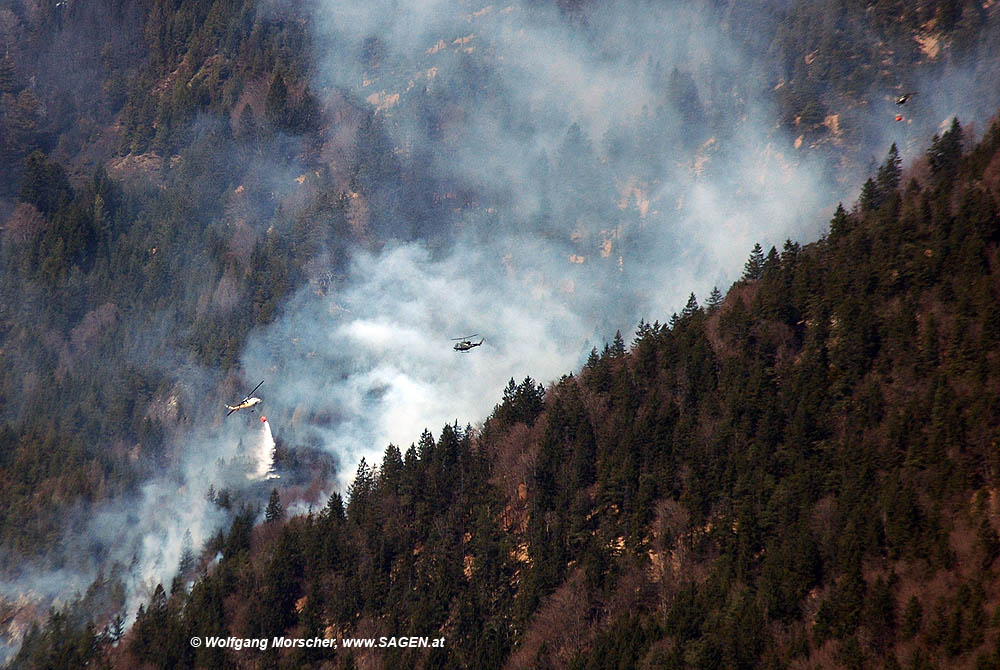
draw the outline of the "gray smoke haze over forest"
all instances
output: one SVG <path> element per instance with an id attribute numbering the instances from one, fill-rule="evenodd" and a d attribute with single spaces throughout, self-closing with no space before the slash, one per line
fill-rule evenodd
<path id="1" fill-rule="evenodd" d="M 627 340 L 639 319 L 666 321 L 693 290 L 704 303 L 712 287 L 729 288 L 754 242 L 780 247 L 786 238 L 808 243 L 820 236 L 838 200 L 853 201 L 866 169 L 828 163 L 831 154 L 796 152 L 786 131 L 779 130 L 765 59 L 706 5 L 613 2 L 575 14 L 530 4 L 414 2 L 320 3 L 317 12 L 317 88 L 342 92 L 370 104 L 403 169 L 432 175 L 438 191 L 459 193 L 448 222 L 422 220 L 396 202 L 367 221 L 389 244 L 356 256 L 348 276 L 327 294 L 304 288 L 286 307 L 279 322 L 252 335 L 242 360 L 246 370 L 264 370 L 275 379 L 268 400 L 272 414 L 311 427 L 314 440 L 339 458 L 341 484 L 348 482 L 360 457 L 376 464 L 388 441 L 406 448 L 425 426 L 436 432 L 445 422 L 476 423 L 490 413 L 508 379 L 529 375 L 545 384 L 579 367 L 592 346 L 600 349 L 620 328 Z M 966 95 L 982 77 L 953 64 L 914 83 L 925 119 L 982 118 L 997 96 Z M 895 123 L 892 91 L 871 91 L 872 114 L 855 133 L 864 140 L 854 165 L 876 166 L 895 140 L 906 160 L 924 149 L 934 129 Z M 449 338 L 473 333 L 487 337 L 486 346 L 463 355 L 450 351 Z"/>
<path id="2" fill-rule="evenodd" d="M 374 112 L 374 130 L 348 151 L 362 155 L 367 139 L 383 141 L 397 164 L 369 164 L 357 189 L 369 207 L 357 222 L 375 243 L 354 252 L 345 276 L 322 288 L 309 282 L 284 303 L 275 322 L 252 332 L 240 361 L 248 381 L 267 380 L 259 392 L 277 440 L 331 454 L 338 472 L 323 493 L 346 488 L 361 458 L 375 465 L 390 441 L 405 449 L 426 427 L 436 434 L 445 423 L 478 424 L 489 414 L 509 379 L 530 376 L 544 385 L 580 367 L 593 346 L 600 350 L 619 328 L 627 343 L 639 319 L 667 321 L 693 290 L 703 304 L 714 285 L 724 292 L 737 277 L 754 242 L 780 248 L 786 237 L 805 243 L 819 238 L 837 200 L 852 201 L 865 174 L 827 162 L 830 154 L 797 152 L 779 123 L 762 55 L 751 51 L 706 5 L 614 3 L 580 14 L 526 4 L 492 5 L 436 1 L 324 2 L 315 8 L 315 89 L 326 103 L 341 95 Z M 82 588 L 103 565 L 126 565 L 129 619 L 158 582 L 168 586 L 189 540 L 196 552 L 227 522 L 227 514 L 204 497 L 210 485 L 263 504 L 273 483 L 248 480 L 264 431 L 240 415 L 226 423 L 200 418 L 173 469 L 145 484 L 136 500 L 111 502 L 92 518 L 80 519 L 79 534 L 66 542 L 93 549 L 77 579 L 58 573 L 63 595 L 69 581 Z M 950 70 L 928 75 L 914 101 L 942 123 L 955 114 L 980 121 L 992 102 L 968 95 L 979 83 L 975 75 Z M 879 162 L 895 140 L 906 159 L 923 149 L 934 129 L 892 123 L 892 96 L 880 91 L 871 98 L 871 123 L 859 129 L 859 153 Z M 474 334 L 487 340 L 466 355 L 452 351 L 450 338 Z M 9 595 L 25 589 L 23 582 L 1 586 Z M 416 193 L 393 184 L 417 184 Z"/>
<path id="3" fill-rule="evenodd" d="M 819 166 L 793 163 L 762 93 L 760 75 L 703 13 L 687 7 L 617 6 L 590 14 L 585 26 L 553 11 L 525 6 L 459 6 L 431 3 L 324 4 L 320 12 L 319 88 L 347 92 L 378 107 L 375 114 L 405 167 L 433 174 L 441 191 L 476 194 L 456 201 L 445 242 L 436 233 L 441 223 L 408 219 L 405 206 L 373 215 L 372 225 L 395 242 L 355 257 L 348 276 L 326 295 L 306 287 L 287 304 L 278 322 L 253 334 L 244 354 L 243 368 L 268 375 L 268 410 L 278 432 L 287 421 L 339 457 L 341 483 L 349 480 L 360 457 L 375 463 L 390 440 L 405 449 L 426 426 L 435 432 L 445 423 L 477 423 L 489 413 L 509 379 L 529 375 L 545 384 L 579 367 L 592 347 L 602 348 L 619 328 L 627 340 L 639 319 L 667 321 L 694 290 L 704 301 L 714 284 L 724 289 L 734 280 L 754 241 L 780 246 L 786 237 L 814 239 L 823 226 L 822 209 L 837 204 L 829 190 L 821 187 Z M 474 333 L 486 337 L 486 345 L 467 354 L 452 352 L 450 338 Z"/>

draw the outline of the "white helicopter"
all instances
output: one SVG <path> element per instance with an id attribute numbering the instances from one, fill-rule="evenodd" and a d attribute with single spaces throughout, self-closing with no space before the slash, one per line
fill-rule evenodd
<path id="1" fill-rule="evenodd" d="M 244 409 L 251 409 L 262 402 L 262 399 L 258 397 L 252 397 L 254 392 L 264 383 L 263 379 L 254 389 L 237 404 L 231 406 L 227 404 L 225 406 L 229 411 L 226 416 L 230 415 L 234 412 Z"/>

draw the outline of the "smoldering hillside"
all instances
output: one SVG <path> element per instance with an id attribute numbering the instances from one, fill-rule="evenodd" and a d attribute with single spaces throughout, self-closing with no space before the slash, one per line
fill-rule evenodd
<path id="1" fill-rule="evenodd" d="M 711 7 L 616 5 L 570 12 L 543 6 L 415 3 L 359 6 L 322 3 L 315 12 L 316 87 L 332 106 L 343 100 L 363 101 L 365 111 L 348 146 L 333 126 L 322 155 L 347 147 L 357 168 L 344 179 L 351 227 L 371 242 L 333 284 L 305 288 L 285 306 L 279 322 L 252 335 L 242 361 L 246 370 L 266 370 L 275 380 L 267 402 L 304 440 L 331 449 L 341 461 L 341 481 L 348 480 L 360 456 L 375 462 L 388 442 L 407 445 L 426 427 L 477 422 L 489 412 L 507 381 L 529 375 L 544 382 L 579 365 L 593 346 L 600 349 L 619 329 L 628 334 L 640 318 L 668 320 L 693 291 L 704 300 L 714 285 L 726 287 L 755 242 L 780 246 L 786 238 L 816 238 L 837 201 L 857 185 L 809 152 L 796 153 L 791 136 L 778 124 L 763 59 L 720 27 Z M 486 346 L 466 354 L 452 352 L 449 339 L 473 333 L 486 337 Z"/>
<path id="2" fill-rule="evenodd" d="M 224 113 L 206 108 L 185 133 L 219 128 L 211 170 L 198 172 L 199 154 L 156 162 L 155 187 L 178 188 L 184 170 L 217 186 L 218 206 L 194 214 L 192 226 L 216 226 L 229 264 L 219 277 L 199 277 L 203 255 L 173 264 L 169 277 L 196 293 L 211 285 L 193 330 L 230 329 L 232 347 L 198 359 L 204 368 L 238 356 L 241 365 L 226 380 L 156 346 L 136 357 L 162 356 L 164 373 L 185 393 L 190 419 L 166 448 L 170 456 L 129 499 L 83 509 L 68 546 L 90 545 L 79 565 L 82 584 L 100 565 L 130 564 L 130 608 L 176 572 L 187 531 L 198 550 L 233 514 L 205 500 L 208 487 L 225 488 L 242 500 L 264 502 L 268 490 L 233 473 L 232 463 L 254 448 L 247 423 L 218 424 L 218 388 L 239 397 L 243 380 L 267 379 L 261 393 L 277 437 L 292 454 L 324 454 L 337 468 L 296 477 L 290 457 L 282 485 L 313 483 L 312 501 L 348 482 L 361 456 L 374 463 L 389 441 L 404 445 L 448 422 L 476 423 L 489 413 L 507 381 L 529 375 L 545 384 L 574 368 L 621 329 L 627 339 L 640 318 L 666 320 L 695 292 L 700 300 L 733 280 L 754 242 L 780 247 L 786 237 L 807 241 L 820 235 L 838 199 L 849 200 L 895 140 L 908 160 L 953 113 L 981 120 L 997 101 L 981 84 L 995 60 L 996 9 L 981 18 L 972 59 L 960 57 L 941 24 L 921 23 L 919 38 L 939 37 L 940 55 L 923 54 L 845 88 L 835 74 L 822 74 L 824 37 L 857 35 L 853 48 L 867 70 L 878 56 L 878 29 L 853 16 L 843 26 L 811 24 L 811 10 L 786 3 L 673 5 L 614 3 L 608 6 L 397 2 L 299 5 L 262 3 L 254 9 L 269 31 L 304 24 L 310 51 L 305 73 L 278 56 L 273 68 L 290 82 L 282 98 L 270 72 L 245 87 Z M 260 279 L 268 255 L 295 255 L 299 267 L 247 288 L 235 266 Z M 485 345 L 466 354 L 453 352 L 451 338 L 474 333 L 486 338 Z M 920 91 L 896 123 L 893 95 L 911 88 Z M 192 63 L 191 91 L 213 71 Z M 253 315 L 238 310 L 253 293 Z M 274 101 L 284 101 L 296 114 L 283 115 Z M 142 118 L 158 134 L 167 125 Z M 267 122 L 280 129 L 262 140 Z M 798 15 L 798 34 L 785 25 Z M 131 153 L 120 165 L 140 164 Z"/>

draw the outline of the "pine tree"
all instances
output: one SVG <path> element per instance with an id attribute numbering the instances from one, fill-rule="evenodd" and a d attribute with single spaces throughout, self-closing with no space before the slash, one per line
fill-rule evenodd
<path id="1" fill-rule="evenodd" d="M 612 345 L 612 356 L 616 358 L 624 356 L 625 352 L 625 345 L 620 330 L 617 330 Z"/>
<path id="2" fill-rule="evenodd" d="M 691 292 L 684 308 L 682 311 L 681 318 L 686 319 L 694 315 L 698 311 L 699 307 L 694 292 Z"/>
<path id="3" fill-rule="evenodd" d="M 402 475 L 403 467 L 402 455 L 398 447 L 390 443 L 385 450 L 382 463 L 379 474 L 380 486 L 388 487 L 386 490 L 395 491 Z"/>
<path id="4" fill-rule="evenodd" d="M 182 542 L 182 550 L 178 568 L 178 576 L 184 578 L 190 574 L 195 565 L 195 555 L 193 549 L 192 537 L 190 531 L 186 529 Z"/>
<path id="5" fill-rule="evenodd" d="M 265 511 L 265 520 L 270 523 L 280 521 L 284 516 L 284 511 L 280 501 L 280 495 L 275 487 L 270 494 L 269 502 Z"/>
<path id="6" fill-rule="evenodd" d="M 722 295 L 717 286 L 714 286 L 708 300 L 707 306 L 709 314 L 715 313 L 721 306 L 724 300 Z"/>
<path id="7" fill-rule="evenodd" d="M 651 333 L 651 326 L 645 322 L 644 319 L 640 319 L 636 332 L 635 338 L 633 339 L 632 346 L 634 348 L 638 346 L 643 340 L 649 337 Z M 594 353 L 596 356 L 596 350 Z"/>
<path id="8" fill-rule="evenodd" d="M 435 448 L 435 442 L 432 434 L 425 428 L 420 437 L 417 447 L 417 455 L 420 461 L 427 463 L 432 456 Z M 516 387 L 512 377 L 509 386 L 512 395 Z"/>
<path id="9" fill-rule="evenodd" d="M 367 511 L 373 493 L 375 489 L 375 481 L 373 469 L 367 464 L 366 459 L 362 456 L 354 480 L 348 489 L 348 515 L 352 520 L 356 520 Z"/>
<path id="10" fill-rule="evenodd" d="M 772 278 L 777 275 L 780 269 L 780 261 L 778 253 L 775 247 L 772 245 L 764 261 L 761 274 L 762 278 Z"/>
<path id="11" fill-rule="evenodd" d="M 903 613 L 900 632 L 903 640 L 908 640 L 914 636 L 921 628 L 923 610 L 920 602 L 915 595 L 909 599 Z"/>
<path id="12" fill-rule="evenodd" d="M 833 217 L 830 222 L 830 233 L 831 237 L 837 237 L 845 235 L 849 232 L 850 220 L 848 215 L 842 204 L 843 203 L 839 203 Z"/>
<path id="13" fill-rule="evenodd" d="M 990 522 L 988 516 L 982 519 L 977 534 L 977 541 L 982 551 L 983 557 L 981 561 L 981 565 L 984 570 L 988 570 L 997 557 L 1000 556 L 1000 538 Z"/>
<path id="14" fill-rule="evenodd" d="M 861 213 L 864 214 L 877 209 L 880 203 L 880 196 L 874 180 L 869 177 L 862 187 L 858 202 L 858 207 Z"/>
<path id="15" fill-rule="evenodd" d="M 901 160 L 895 143 L 893 143 L 890 148 L 885 161 L 878 171 L 876 179 L 876 184 L 880 197 L 884 200 L 897 190 L 899 186 L 902 173 Z"/>
<path id="16" fill-rule="evenodd" d="M 941 137 L 935 135 L 930 148 L 927 152 L 928 160 L 932 175 L 938 183 L 945 181 L 952 175 L 957 168 L 962 153 L 963 131 L 957 119 L 953 118 L 951 126 Z"/>
<path id="17" fill-rule="evenodd" d="M 759 243 L 755 243 L 750 255 L 745 265 L 742 280 L 749 281 L 759 280 L 762 276 L 764 261 L 763 249 Z"/>
<path id="18" fill-rule="evenodd" d="M 793 243 L 790 239 L 786 239 L 781 255 L 781 262 L 786 274 L 793 270 L 798 259 L 799 253 L 801 249 L 799 243 Z"/>
<path id="19" fill-rule="evenodd" d="M 513 403 L 516 395 L 517 385 L 513 377 L 511 377 L 503 392 L 503 403 L 508 404 Z"/>
<path id="20" fill-rule="evenodd" d="M 341 521 L 345 519 L 346 517 L 343 500 L 340 493 L 335 491 L 331 495 L 325 508 L 324 509 L 323 514 L 329 518 Z"/>

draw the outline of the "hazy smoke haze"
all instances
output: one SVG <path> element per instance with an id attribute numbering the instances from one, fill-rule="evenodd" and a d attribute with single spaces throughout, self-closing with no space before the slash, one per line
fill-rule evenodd
<path id="1" fill-rule="evenodd" d="M 314 88 L 327 117 L 322 155 L 350 193 L 352 224 L 367 243 L 352 250 L 346 273 L 327 283 L 308 282 L 283 303 L 276 321 L 251 333 L 240 361 L 247 380 L 267 380 L 258 392 L 268 424 L 241 412 L 223 421 L 222 403 L 240 399 L 212 397 L 213 372 L 180 370 L 177 379 L 201 392 L 193 426 L 169 469 L 145 484 L 136 499 L 106 504 L 97 515 L 82 516 L 67 544 L 82 547 L 78 570 L 31 576 L 1 587 L 10 595 L 26 590 L 66 594 L 68 584 L 85 586 L 100 567 L 126 565 L 129 618 L 158 582 L 170 584 L 188 535 L 196 551 L 229 520 L 229 513 L 205 498 L 210 486 L 263 506 L 272 485 L 285 486 L 293 477 L 267 481 L 275 442 L 330 454 L 338 467 L 323 493 L 346 487 L 362 457 L 376 464 L 389 441 L 405 449 L 426 427 L 436 434 L 445 423 L 478 424 L 489 414 L 509 379 L 530 376 L 544 385 L 580 367 L 593 346 L 601 349 L 619 328 L 627 343 L 639 319 L 667 321 L 693 290 L 703 303 L 714 285 L 726 292 L 755 242 L 780 248 L 786 237 L 805 243 L 818 238 L 838 201 L 851 202 L 865 175 L 853 166 L 881 160 L 894 140 L 908 160 L 953 113 L 977 121 L 997 103 L 995 91 L 978 95 L 981 75 L 956 67 L 922 75 L 914 103 L 933 124 L 893 123 L 892 91 L 871 91 L 868 117 L 855 132 L 862 140 L 847 161 L 831 163 L 838 153 L 800 151 L 779 122 L 766 57 L 730 16 L 721 16 L 706 3 L 610 3 L 580 13 L 528 3 L 500 4 L 405 0 L 368 2 L 322 0 L 313 4 Z M 253 178 L 289 190 L 300 168 L 263 155 Z M 486 343 L 466 353 L 454 352 L 452 338 L 474 334 Z M 356 128 L 336 114 L 344 104 L 369 116 Z M 240 214 L 254 224 L 253 201 Z M 262 3 L 261 12 L 281 11 L 276 3 Z M 351 176 L 346 161 L 364 166 Z M 312 266 L 313 280 L 326 269 Z"/>

